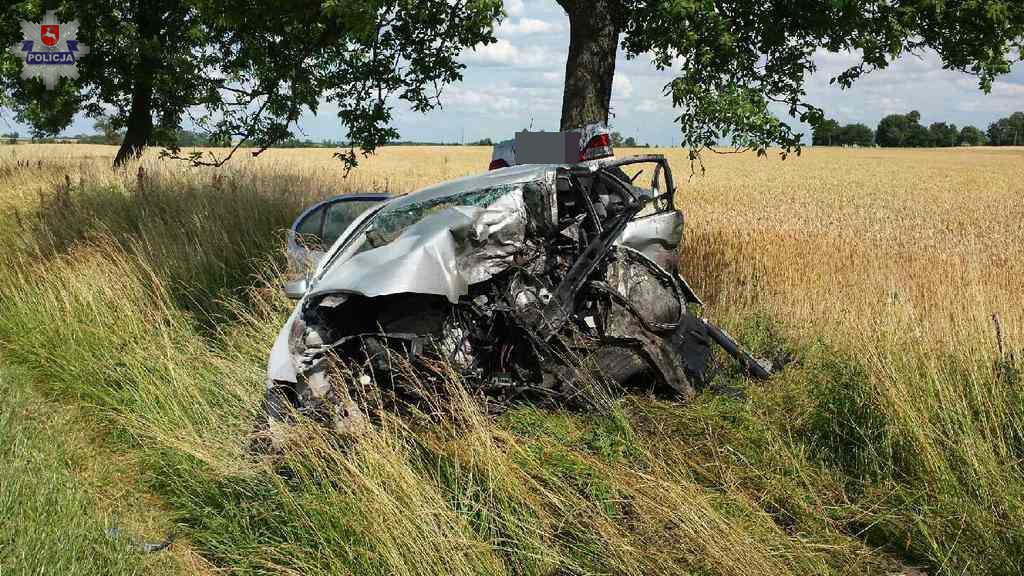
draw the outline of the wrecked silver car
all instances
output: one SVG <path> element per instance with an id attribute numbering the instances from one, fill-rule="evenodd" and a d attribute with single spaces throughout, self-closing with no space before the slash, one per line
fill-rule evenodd
<path id="1" fill-rule="evenodd" d="M 355 381 L 400 390 L 392 361 L 397 355 L 413 366 L 426 366 L 439 360 L 457 369 L 466 385 L 504 401 L 538 396 L 569 400 L 579 393 L 579 368 L 585 366 L 617 385 L 662 385 L 687 398 L 705 381 L 712 342 L 718 342 L 754 376 L 767 376 L 771 368 L 750 356 L 720 329 L 693 314 L 686 305 L 700 301 L 677 271 L 677 249 L 683 234 L 683 215 L 672 206 L 675 189 L 669 164 L 662 155 L 647 155 L 575 165 L 539 164 L 512 166 L 426 188 L 367 210 L 340 236 L 307 280 L 304 294 L 279 335 L 269 358 L 266 410 L 271 421 L 294 411 L 319 417 L 342 429 L 354 406 L 351 388 Z M 651 179 L 647 188 L 634 184 L 643 172 Z M 343 373 L 331 368 L 339 362 L 347 367 Z"/>

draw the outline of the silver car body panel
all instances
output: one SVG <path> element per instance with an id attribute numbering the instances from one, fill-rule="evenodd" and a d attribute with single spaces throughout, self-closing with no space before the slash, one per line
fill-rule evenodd
<path id="1" fill-rule="evenodd" d="M 300 314 L 302 307 L 302 301 L 300 301 L 284 324 L 275 340 L 269 355 L 267 369 L 268 378 L 266 383 L 268 390 L 273 386 L 273 381 L 297 383 L 297 373 L 288 349 L 288 339 L 293 323 Z"/>
<path id="2" fill-rule="evenodd" d="M 667 252 L 673 259 L 676 255 L 676 249 L 682 240 L 683 232 L 683 215 L 676 210 L 672 210 L 639 217 L 627 224 L 625 229 L 615 243 L 632 248 L 642 253 L 653 261 L 669 270 L 674 270 L 675 266 L 666 266 L 664 259 Z"/>
<path id="3" fill-rule="evenodd" d="M 372 220 L 340 249 L 344 252 L 321 271 L 310 288 L 310 297 L 335 292 L 354 293 L 369 297 L 401 293 L 440 294 L 454 303 L 468 293 L 468 286 L 488 279 L 510 266 L 514 255 L 525 247 L 527 228 L 539 220 L 554 220 L 554 203 L 548 198 L 529 200 L 531 196 L 554 196 L 557 165 L 523 165 L 455 180 L 418 191 L 390 202 L 374 214 Z"/>

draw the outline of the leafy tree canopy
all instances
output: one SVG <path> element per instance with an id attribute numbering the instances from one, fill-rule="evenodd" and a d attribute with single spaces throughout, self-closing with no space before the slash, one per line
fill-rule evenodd
<path id="1" fill-rule="evenodd" d="M 441 87 L 461 78 L 462 65 L 456 61 L 463 48 L 493 41 L 493 24 L 501 13 L 501 0 L 95 0 L 87 2 L 63 0 L 45 7 L 55 8 L 62 21 L 77 19 L 81 25 L 78 39 L 92 49 L 78 64 L 80 77 L 74 81 L 62 81 L 54 91 L 46 91 L 38 80 L 20 80 L 20 63 L 9 52 L 0 57 L 0 94 L 6 95 L 19 121 L 30 123 L 37 134 L 53 134 L 67 127 L 76 113 L 83 111 L 92 118 L 108 115 L 113 129 L 126 131 L 117 162 L 138 154 L 146 144 L 159 144 L 177 151 L 179 127 L 187 116 L 211 140 L 266 147 L 291 137 L 296 122 L 304 111 L 317 112 L 325 102 L 334 108 L 354 147 L 341 155 L 349 166 L 356 161 L 355 147 L 368 152 L 399 135 L 391 125 L 391 107 L 397 98 L 408 102 L 414 110 L 423 111 L 436 106 Z M 45 10 L 41 0 L 23 0 L 0 12 L 0 45 L 11 46 L 21 39 L 19 20 L 39 21 Z M 196 154 L 193 162 L 219 164 L 224 158 L 202 158 Z"/>
<path id="2" fill-rule="evenodd" d="M 830 119 L 823 119 L 820 123 L 812 128 L 812 144 L 816 146 L 872 146 L 874 142 L 874 132 L 867 126 L 859 123 L 840 126 L 837 121 Z"/>
<path id="3" fill-rule="evenodd" d="M 819 50 L 854 54 L 859 60 L 831 80 L 846 88 L 866 73 L 885 68 L 898 57 L 932 48 L 939 54 L 945 67 L 975 75 L 982 90 L 989 91 L 996 76 L 1006 73 L 1024 50 L 1024 2 L 1017 0 L 802 0 L 597 0 L 617 4 L 612 23 L 625 35 L 622 44 L 630 58 L 649 52 L 656 68 L 677 70 L 677 76 L 667 88 L 679 113 L 684 143 L 692 149 L 712 146 L 728 136 L 735 146 L 752 148 L 763 154 L 769 145 L 778 144 L 787 152 L 797 147 L 801 138 L 789 123 L 779 120 L 768 107 L 777 102 L 792 116 L 813 126 L 824 120 L 821 110 L 806 100 L 805 79 L 816 70 L 815 55 Z M 572 10 L 573 0 L 559 0 L 569 13 L 571 25 L 601 15 L 596 9 Z"/>
<path id="4" fill-rule="evenodd" d="M 840 144 L 844 145 L 865 146 L 873 146 L 875 134 L 873 130 L 867 126 L 861 123 L 845 125 L 838 133 Z"/>
<path id="5" fill-rule="evenodd" d="M 824 119 L 816 125 L 812 127 L 812 144 L 816 146 L 829 146 L 833 145 L 833 139 L 840 128 L 839 123 L 832 119 Z"/>
<path id="6" fill-rule="evenodd" d="M 98 116 L 94 123 L 94 127 L 102 136 L 98 143 L 111 145 L 120 143 L 123 137 L 107 116 Z"/>
<path id="7" fill-rule="evenodd" d="M 1008 117 L 1000 119 L 992 124 L 988 127 L 987 134 L 990 144 L 999 146 L 1024 145 L 1024 112 L 1015 112 Z"/>
<path id="8" fill-rule="evenodd" d="M 975 126 L 968 125 L 962 128 L 959 134 L 957 144 L 961 146 L 977 146 L 986 144 L 988 141 L 985 133 Z"/>
<path id="9" fill-rule="evenodd" d="M 81 78 L 46 94 L 38 81 L 20 81 L 14 56 L 5 54 L 0 61 L 0 94 L 10 96 L 17 115 L 41 133 L 53 133 L 67 126 L 75 112 L 110 113 L 114 128 L 126 130 L 119 161 L 136 153 L 149 143 L 175 147 L 175 135 L 186 115 L 195 114 L 194 124 L 216 139 L 266 146 L 290 137 L 299 115 L 330 103 L 356 146 L 368 151 L 398 136 L 391 125 L 391 103 L 402 98 L 418 111 L 436 106 L 440 87 L 462 77 L 457 57 L 465 47 L 493 41 L 493 24 L 501 13 L 501 0 L 97 0 L 90 2 L 54 1 L 59 17 L 83 22 L 81 40 L 94 50 L 80 62 Z M 781 145 L 784 154 L 799 148 L 802 136 L 770 109 L 774 103 L 800 121 L 816 126 L 824 120 L 822 111 L 806 99 L 805 80 L 814 69 L 818 51 L 853 54 L 858 60 L 831 80 L 846 88 L 867 72 L 884 68 L 901 56 L 933 48 L 947 68 L 975 75 L 984 91 L 1024 53 L 1024 3 L 1019 0 L 677 0 L 556 0 L 568 13 L 571 26 L 562 125 L 572 127 L 595 121 L 607 122 L 616 48 L 621 44 L 630 58 L 649 53 L 655 67 L 677 72 L 666 90 L 678 110 L 684 145 L 696 151 L 725 139 L 764 154 L 768 146 Z M 37 20 L 43 12 L 42 0 L 21 0 L 0 14 L 0 38 L 6 46 L 17 41 L 19 19 Z M 914 143 L 929 140 L 927 128 L 910 125 L 902 136 Z M 351 165 L 356 157 L 352 148 L 343 156 Z"/>
<path id="10" fill-rule="evenodd" d="M 928 131 L 919 123 L 921 114 L 917 111 L 913 111 L 904 115 L 896 114 L 888 115 L 881 120 L 876 131 L 876 141 L 879 146 L 886 147 L 921 146 L 926 146 L 929 139 Z"/>
<path id="11" fill-rule="evenodd" d="M 935 147 L 952 147 L 958 145 L 959 133 L 956 125 L 943 122 L 938 122 L 930 124 L 929 129 L 929 145 Z"/>
<path id="12" fill-rule="evenodd" d="M 916 110 L 904 115 L 895 114 L 884 117 L 879 123 L 876 136 L 877 145 L 888 147 L 949 147 L 961 145 L 980 145 L 986 143 L 986 139 L 981 131 L 973 126 L 966 126 L 960 131 L 956 125 L 944 122 L 934 122 L 926 128 L 920 124 L 920 115 Z"/>

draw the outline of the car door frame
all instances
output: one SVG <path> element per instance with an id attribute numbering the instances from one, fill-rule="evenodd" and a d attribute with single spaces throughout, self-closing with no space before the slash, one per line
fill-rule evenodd
<path id="1" fill-rule="evenodd" d="M 318 229 L 318 237 L 323 241 L 323 229 L 326 219 L 326 211 L 333 205 L 340 202 L 362 201 L 367 202 L 384 202 L 394 197 L 390 195 L 378 193 L 360 193 L 356 194 L 347 194 L 335 196 L 319 202 L 307 208 L 293 221 L 288 233 L 288 250 L 296 256 L 311 250 L 299 244 L 297 230 L 304 220 L 313 213 L 321 209 L 324 209 Z M 330 246 L 324 246 L 321 252 L 325 253 L 329 250 Z"/>
<path id="2" fill-rule="evenodd" d="M 321 244 L 322 250 L 313 250 L 299 243 L 299 235 L 298 230 L 303 221 L 317 211 L 321 211 L 317 237 L 323 242 L 323 230 L 326 220 L 327 211 L 335 204 L 342 202 L 353 202 L 357 201 L 381 203 L 391 200 L 393 196 L 381 193 L 357 193 L 355 194 L 345 194 L 332 197 L 314 204 L 305 209 L 293 222 L 287 233 L 287 248 L 289 262 L 299 264 L 306 269 L 305 278 L 289 283 L 285 290 L 290 298 L 298 299 L 304 291 L 309 277 L 318 268 L 326 255 L 330 252 L 331 246 L 325 246 Z M 315 260 L 310 258 L 312 253 L 319 253 Z M 359 220 L 358 215 L 352 222 Z M 342 240 L 343 234 L 336 240 Z"/>

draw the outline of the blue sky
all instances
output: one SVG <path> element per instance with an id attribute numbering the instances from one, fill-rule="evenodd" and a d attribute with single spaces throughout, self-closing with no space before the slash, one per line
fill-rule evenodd
<path id="1" fill-rule="evenodd" d="M 568 41 L 568 19 L 553 0 L 504 0 L 508 16 L 497 31 L 498 43 L 465 52 L 462 61 L 467 65 L 463 82 L 446 87 L 442 96 L 443 108 L 424 115 L 399 107 L 395 110 L 395 125 L 405 140 L 471 141 L 486 137 L 502 140 L 531 125 L 534 129 L 557 130 Z M 854 55 L 818 53 L 818 70 L 807 82 L 808 100 L 842 123 L 862 122 L 874 127 L 883 115 L 916 109 L 922 113 L 922 124 L 945 120 L 960 125 L 973 124 L 983 129 L 992 121 L 1024 107 L 1024 63 L 1018 63 L 1010 74 L 999 79 L 989 95 L 982 94 L 973 77 L 943 69 L 937 54 L 903 58 L 888 68 L 863 77 L 848 91 L 829 85 L 829 79 L 856 61 Z M 645 56 L 629 61 L 622 52 L 618 56 L 612 100 L 613 117 L 610 122 L 614 130 L 652 144 L 669 145 L 679 142 L 679 132 L 672 119 L 677 115 L 661 89 L 671 78 L 671 71 L 657 72 Z M 323 105 L 318 116 L 308 114 L 299 121 L 305 138 L 342 140 L 346 137 L 330 105 Z M 92 132 L 92 121 L 80 117 L 66 133 Z"/>

